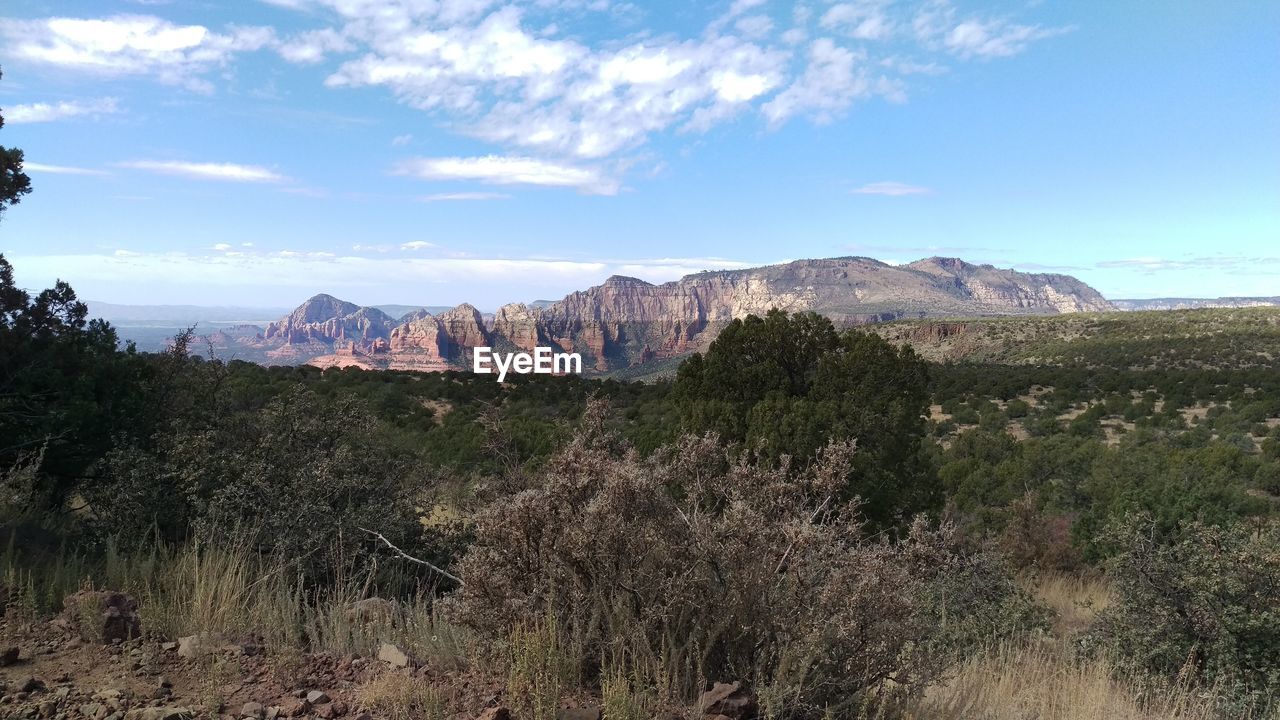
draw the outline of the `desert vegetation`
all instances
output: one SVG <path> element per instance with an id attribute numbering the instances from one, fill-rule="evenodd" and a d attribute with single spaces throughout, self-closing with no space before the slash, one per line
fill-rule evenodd
<path id="1" fill-rule="evenodd" d="M 870 334 L 837 330 L 819 316 L 776 314 L 736 322 L 665 384 L 523 376 L 503 385 L 465 375 L 266 367 L 202 360 L 182 335 L 164 355 L 119 349 L 111 327 L 92 321 L 65 285 L 34 298 L 16 289 L 4 263 L 3 397 L 6 636 L 19 662 L 6 671 L 4 707 L 37 717 L 57 681 L 14 676 L 46 666 L 39 653 L 124 656 L 132 669 L 113 702 L 120 712 L 262 713 L 403 718 L 508 713 L 517 718 L 700 716 L 711 711 L 731 717 L 1272 718 L 1280 682 L 1280 540 L 1274 522 L 1278 393 L 1273 377 L 1254 369 L 1098 371 L 1071 366 L 938 365 Z M 59 708 L 71 717 L 112 703 L 68 689 Z M 160 673 L 178 684 L 149 698 L 139 684 Z"/>
<path id="2" fill-rule="evenodd" d="M 840 330 L 819 315 L 772 312 L 731 322 L 707 350 L 680 363 L 672 378 L 647 384 L 568 377 L 510 377 L 255 365 L 204 359 L 184 332 L 165 353 L 139 353 L 88 312 L 65 282 L 33 296 L 16 285 L 11 265 L 0 256 L 0 608 L 0 715 L 30 718 L 473 718 L 489 720 L 924 718 L 1035 720 L 1280 718 L 1280 379 L 1275 315 L 1244 311 L 1073 318 L 1070 333 L 1037 317 L 983 322 L 978 349 L 940 359 L 918 329 Z"/>

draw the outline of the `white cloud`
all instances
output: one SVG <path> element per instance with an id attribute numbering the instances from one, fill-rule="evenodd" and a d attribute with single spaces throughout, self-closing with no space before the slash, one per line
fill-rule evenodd
<path id="1" fill-rule="evenodd" d="M 1037 25 L 1019 24 L 1007 18 L 995 17 L 985 18 L 973 17 L 958 21 L 956 11 L 947 0 L 934 0 L 917 13 L 911 24 L 917 39 L 931 47 L 937 47 L 963 59 L 1009 57 L 1022 53 L 1035 41 L 1063 34 L 1074 30 L 1071 26 L 1047 28 Z"/>
<path id="2" fill-rule="evenodd" d="M 911 74 L 945 72 L 944 60 L 1005 57 L 1024 51 L 1032 42 L 1066 30 L 984 15 L 960 16 L 947 0 L 836 0 L 820 5 L 797 1 L 786 14 L 765 0 L 732 0 L 725 12 L 683 36 L 642 27 L 595 38 L 575 32 L 582 13 L 604 13 L 598 20 L 636 22 L 645 15 L 632 5 L 602 0 L 263 0 L 270 4 L 303 12 L 326 25 L 283 37 L 270 28 L 181 25 L 146 15 L 117 15 L 99 19 L 0 20 L 0 53 L 24 61 L 101 73 L 142 75 L 200 90 L 213 89 L 209 77 L 243 53 L 269 48 L 290 63 L 311 64 L 347 54 L 324 80 L 330 88 L 380 87 L 452 129 L 496 146 L 492 155 L 469 160 L 471 174 L 453 172 L 454 177 L 498 184 L 531 183 L 613 194 L 626 167 L 638 164 L 636 150 L 663 133 L 702 132 L 755 111 L 773 128 L 797 116 L 825 123 L 839 117 L 854 103 L 874 97 L 903 103 Z M 529 155 L 569 173 L 519 173 L 514 166 L 494 169 L 494 157 L 524 162 Z M 608 172 L 579 165 L 608 161 Z"/>
<path id="3" fill-rule="evenodd" d="M 4 115 L 5 121 L 14 124 L 47 122 L 87 115 L 93 116 L 118 112 L 118 101 L 114 98 L 102 98 L 88 101 L 66 101 L 54 103 L 39 103 L 15 105 L 6 109 Z"/>
<path id="4" fill-rule="evenodd" d="M 438 247 L 434 244 L 426 241 L 410 241 L 400 245 L 400 248 L 406 250 L 413 250 L 413 251 Z"/>
<path id="5" fill-rule="evenodd" d="M 749 39 L 756 40 L 765 38 L 774 28 L 774 23 L 768 16 L 762 15 L 753 15 L 738 19 L 734 24 L 734 28 L 743 36 Z"/>
<path id="6" fill-rule="evenodd" d="M 168 84 L 179 84 L 198 91 L 211 91 L 211 84 L 198 76 L 228 64 L 236 54 L 266 47 L 274 43 L 274 35 L 268 27 L 234 27 L 225 34 L 216 33 L 201 25 L 177 25 L 157 17 L 142 15 L 116 15 L 102 19 L 86 19 L 57 17 L 35 20 L 0 19 L 0 36 L 5 39 L 5 55 L 23 61 L 107 75 L 146 75 Z"/>
<path id="7" fill-rule="evenodd" d="M 232 247 L 229 243 L 217 243 L 210 248 L 216 251 L 222 252 L 231 251 Z"/>
<path id="8" fill-rule="evenodd" d="M 355 49 L 355 45 L 341 33 L 331 28 L 305 32 L 278 44 L 276 50 L 286 61 L 297 64 L 314 64 L 323 61 L 328 53 L 345 53 Z"/>
<path id="9" fill-rule="evenodd" d="M 858 98 L 870 96 L 875 88 L 864 67 L 860 65 L 861 56 L 827 38 L 820 38 L 811 44 L 809 51 L 809 62 L 803 74 L 781 93 L 763 106 L 763 113 L 772 125 L 777 126 L 798 114 L 808 114 L 819 122 L 829 122 Z"/>
<path id="10" fill-rule="evenodd" d="M 396 174 L 407 175 L 427 180 L 468 180 L 501 185 L 530 185 L 577 188 L 582 192 L 611 195 L 617 192 L 618 186 L 616 182 L 606 177 L 597 169 L 550 162 L 528 157 L 490 156 L 477 157 L 416 158 L 402 162 L 395 170 Z"/>
<path id="11" fill-rule="evenodd" d="M 856 2 L 843 2 L 835 4 L 824 13 L 819 22 L 820 26 L 826 30 L 838 32 L 859 40 L 885 40 L 893 34 L 894 24 L 885 11 L 885 3 L 874 0 L 860 0 Z"/>
<path id="12" fill-rule="evenodd" d="M 1067 32 L 1069 29 L 1045 29 L 1038 26 L 1022 25 L 996 20 L 992 21 L 970 20 L 955 26 L 946 36 L 944 42 L 948 50 L 963 58 L 980 57 L 1006 57 L 1022 53 L 1033 41 L 1050 37 Z"/>
<path id="13" fill-rule="evenodd" d="M 925 187 L 894 181 L 881 181 L 866 184 L 858 188 L 851 190 L 851 194 L 876 195 L 896 197 L 905 196 L 930 194 L 931 190 Z"/>
<path id="14" fill-rule="evenodd" d="M 422 196 L 418 199 L 423 202 L 475 201 L 509 199 L 511 195 L 500 193 L 474 192 L 459 192 L 455 193 L 441 193 Z"/>
<path id="15" fill-rule="evenodd" d="M 370 51 L 342 65 L 326 82 L 332 87 L 385 86 L 411 107 L 454 114 L 468 132 L 488 141 L 562 156 L 593 159 L 611 156 L 644 143 L 652 134 L 676 128 L 702 130 L 737 113 L 744 105 L 783 84 L 788 54 L 733 35 L 718 34 L 695 40 L 657 38 L 593 49 L 575 40 L 545 37 L 524 27 L 524 12 L 510 5 L 483 16 L 477 23 L 451 26 L 438 22 L 424 4 L 417 12 L 401 4 L 383 14 L 343 6 L 336 0 L 327 0 L 350 18 L 348 34 L 362 39 Z M 767 32 L 765 19 L 746 22 L 738 34 Z M 736 77 L 747 78 L 745 84 L 731 81 Z"/>
<path id="16" fill-rule="evenodd" d="M 51 165 L 31 162 L 23 162 L 23 170 L 29 172 L 52 174 L 80 175 L 93 176 L 105 176 L 111 173 L 99 170 L 68 166 Z"/>
<path id="17" fill-rule="evenodd" d="M 195 179 L 253 183 L 269 183 L 285 181 L 287 178 L 269 169 L 259 166 L 228 163 L 198 163 L 175 161 L 148 161 L 144 160 L 121 163 L 121 167 L 137 169 L 162 174 L 180 176 Z"/>
<path id="18" fill-rule="evenodd" d="M 413 141 L 413 134 L 402 134 L 394 137 L 391 142 L 391 145 L 395 147 L 401 147 L 407 145 Z"/>

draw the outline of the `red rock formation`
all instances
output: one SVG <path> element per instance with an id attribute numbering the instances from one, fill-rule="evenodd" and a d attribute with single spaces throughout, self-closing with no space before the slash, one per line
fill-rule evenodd
<path id="1" fill-rule="evenodd" d="M 378 367 L 465 367 L 472 348 L 504 341 L 526 352 L 541 344 L 583 354 L 584 366 L 602 372 L 681 355 L 705 347 L 728 322 L 751 314 L 762 315 L 775 308 L 791 312 L 812 311 L 829 316 L 841 326 L 913 317 L 1075 312 L 1113 309 L 1096 291 L 1072 277 L 1053 274 L 1028 274 L 946 258 L 931 258 L 896 267 L 872 259 L 855 257 L 804 261 L 751 269 L 699 273 L 659 285 L 620 275 L 538 309 L 515 303 L 498 309 L 490 329 L 477 309 L 466 303 L 434 317 L 422 310 L 397 323 L 376 309 L 359 307 L 325 295 L 316 296 L 282 320 L 270 324 L 261 337 L 251 341 L 241 334 L 223 339 L 227 343 L 257 343 L 273 361 L 304 362 L 316 356 L 373 358 Z M 936 341 L 963 331 L 963 325 L 941 324 L 926 332 Z"/>

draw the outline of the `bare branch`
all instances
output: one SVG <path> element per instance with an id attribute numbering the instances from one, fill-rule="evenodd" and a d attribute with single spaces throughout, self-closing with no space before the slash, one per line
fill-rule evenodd
<path id="1" fill-rule="evenodd" d="M 385 536 L 375 531 L 360 527 L 359 529 L 374 536 L 378 539 L 397 555 L 402 558 L 418 564 L 423 565 L 441 575 L 452 580 L 461 586 L 466 584 L 462 579 L 446 571 L 427 561 L 411 556 L 390 542 Z"/>

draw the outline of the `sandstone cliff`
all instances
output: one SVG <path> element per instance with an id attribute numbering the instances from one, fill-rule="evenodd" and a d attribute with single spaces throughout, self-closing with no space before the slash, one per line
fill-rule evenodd
<path id="1" fill-rule="evenodd" d="M 324 294 L 314 297 L 285 318 L 270 325 L 253 339 L 272 361 L 412 369 L 466 368 L 472 348 L 479 346 L 529 350 L 540 344 L 583 354 L 585 367 L 599 373 L 682 355 L 706 346 L 726 323 L 749 314 L 763 314 L 772 309 L 820 312 L 842 326 L 914 318 L 1105 311 L 1114 309 L 1097 291 L 1073 277 L 1055 274 L 1032 274 L 936 256 L 898 267 L 869 258 L 849 257 L 795 262 L 743 270 L 704 272 L 659 285 L 620 275 L 551 303 L 504 305 L 489 321 L 468 303 L 435 315 L 421 310 L 396 321 L 377 309 L 359 307 Z M 951 334 L 964 326 L 938 326 Z"/>

